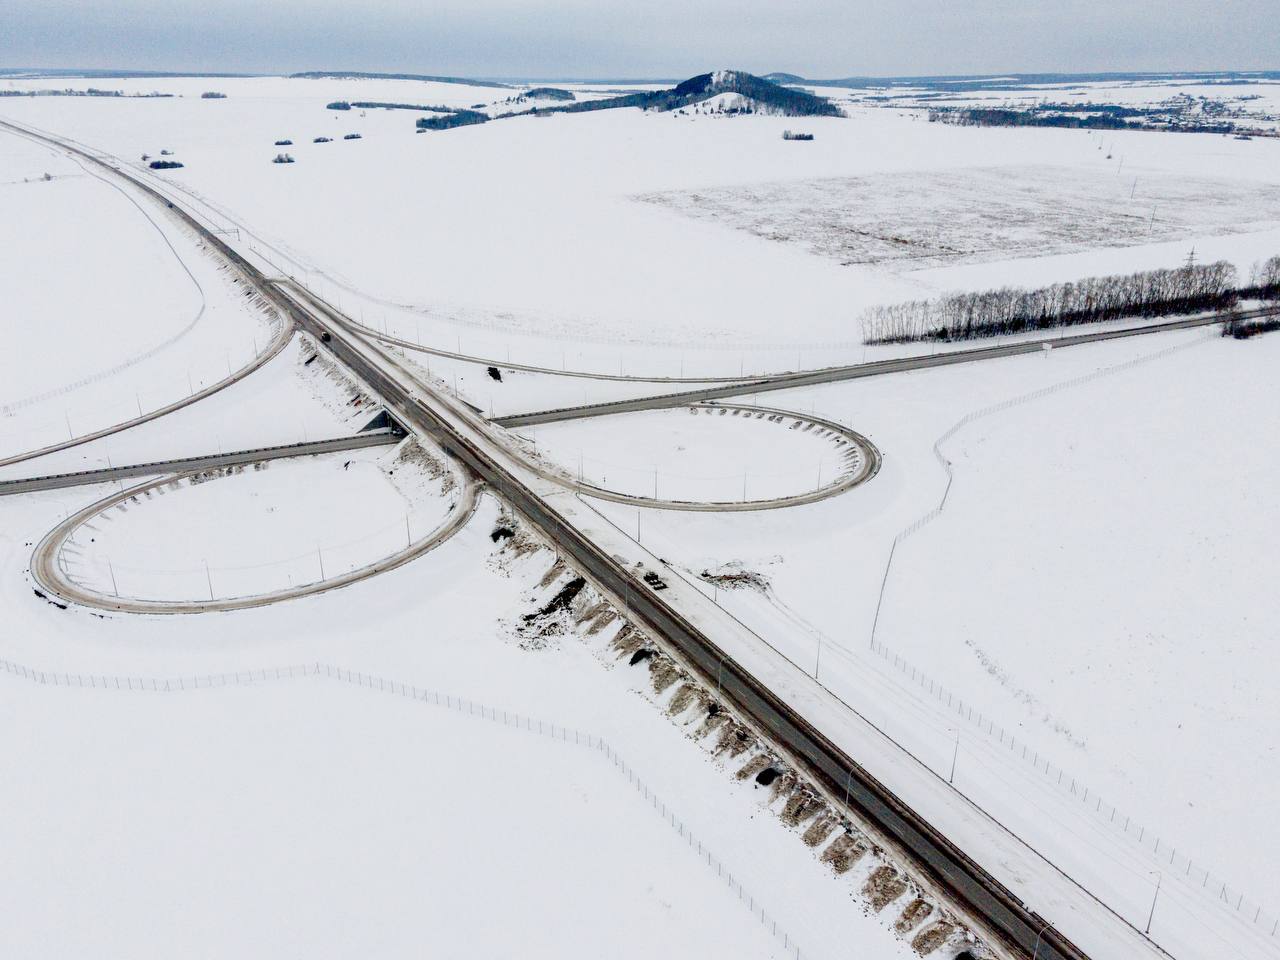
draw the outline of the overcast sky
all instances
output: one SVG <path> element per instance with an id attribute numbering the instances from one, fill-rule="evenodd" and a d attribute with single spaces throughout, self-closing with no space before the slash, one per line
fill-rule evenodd
<path id="1" fill-rule="evenodd" d="M 683 77 L 722 66 L 762 73 L 780 69 L 814 78 L 873 75 L 1198 69 L 1280 69 L 1280 0 L 908 0 L 459 0 L 33 0 L 0 0 L 0 66 L 121 68 L 182 71 L 287 72 L 311 69 L 393 71 L 448 75 L 530 77 Z"/>

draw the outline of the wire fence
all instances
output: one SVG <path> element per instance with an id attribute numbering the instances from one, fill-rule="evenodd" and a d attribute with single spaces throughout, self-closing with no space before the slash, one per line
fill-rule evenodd
<path id="1" fill-rule="evenodd" d="M 467 699 L 378 676 L 319 662 L 253 670 L 163 678 L 79 673 L 39 670 L 5 659 L 0 659 L 0 671 L 44 686 L 156 693 L 169 693 L 235 687 L 248 687 L 300 678 L 321 677 L 375 692 L 425 703 L 598 752 L 626 780 L 671 829 L 728 888 L 784 950 L 786 957 L 801 960 L 805 957 L 789 932 L 767 911 L 762 903 L 638 775 L 617 750 L 599 736 Z"/>
<path id="2" fill-rule="evenodd" d="M 1145 850 L 1165 873 L 1179 876 L 1190 885 L 1209 894 L 1269 937 L 1280 936 L 1280 916 L 1192 859 L 1167 839 L 1105 799 L 1085 781 L 1041 754 L 1035 746 L 1008 730 L 938 681 L 883 644 L 872 641 L 872 651 L 962 720 L 992 739 L 1019 761 L 1029 763 L 1049 783 L 1066 793 L 1113 830 Z"/>
<path id="3" fill-rule="evenodd" d="M 133 420 L 166 409 L 216 385 L 243 376 L 276 341 L 281 332 L 279 319 L 273 318 L 268 331 L 261 336 L 245 331 L 244 340 L 220 344 L 224 349 L 207 350 L 190 358 L 189 364 L 147 380 L 145 387 L 138 385 L 131 399 L 126 395 L 87 406 L 64 409 L 60 415 L 43 413 L 38 421 L 23 417 L 20 427 L 0 435 L 4 448 L 21 449 L 79 439 L 111 426 Z M 63 392 L 106 379 L 133 364 L 127 363 L 73 385 Z M 13 416 L 27 404 L 20 402 L 0 407 L 0 422 Z"/>
<path id="4" fill-rule="evenodd" d="M 943 445 L 965 427 L 978 420 L 1052 394 L 1195 347 L 1218 336 L 1215 331 L 1196 338 L 973 411 L 958 420 L 934 442 L 932 450 L 948 481 L 938 504 L 898 533 L 892 542 L 871 633 L 870 649 L 958 716 L 988 735 L 1021 761 L 1027 761 L 1050 782 L 1068 793 L 1118 832 L 1147 851 L 1167 873 L 1180 875 L 1186 882 L 1212 895 L 1268 936 L 1280 935 L 1280 917 L 1190 858 L 1178 852 L 1175 845 L 1107 801 L 1082 780 L 1039 754 L 1038 750 L 995 722 L 875 638 L 892 563 L 900 544 L 943 514 L 955 474 L 952 463 L 943 452 Z"/>

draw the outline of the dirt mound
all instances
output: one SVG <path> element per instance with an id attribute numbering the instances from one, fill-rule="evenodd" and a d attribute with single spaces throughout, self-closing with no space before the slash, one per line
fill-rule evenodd
<path id="1" fill-rule="evenodd" d="M 731 721 L 723 726 L 720 737 L 716 745 L 715 753 L 719 755 L 727 752 L 731 758 L 736 758 L 756 745 L 756 738 L 740 724 L 735 721 Z"/>
<path id="2" fill-rule="evenodd" d="M 955 925 L 949 921 L 939 919 L 922 930 L 911 940 L 911 947 L 919 956 L 927 956 L 944 945 L 956 929 Z"/>
<path id="3" fill-rule="evenodd" d="M 766 753 L 760 753 L 747 762 L 735 775 L 736 780 L 743 781 L 752 778 L 758 778 L 766 769 L 770 769 L 772 758 Z"/>
<path id="4" fill-rule="evenodd" d="M 873 910 L 878 913 L 890 903 L 902 896 L 907 890 L 907 883 L 892 866 L 882 865 L 874 870 L 864 885 L 862 891 L 863 895 L 867 898 Z"/>
<path id="5" fill-rule="evenodd" d="M 575 577 L 567 582 L 552 599 L 536 612 L 525 616 L 526 622 L 541 618 L 547 618 L 568 609 L 573 600 L 585 585 L 585 579 L 581 577 Z M 545 578 L 541 586 L 547 586 L 554 578 L 549 579 Z"/>
<path id="6" fill-rule="evenodd" d="M 661 695 L 675 683 L 685 678 L 683 671 L 669 658 L 660 655 L 649 659 L 650 678 L 654 694 Z"/>
<path id="7" fill-rule="evenodd" d="M 685 682 L 678 688 L 667 708 L 668 715 L 677 716 L 689 709 L 700 696 L 700 690 L 695 683 Z"/>
<path id="8" fill-rule="evenodd" d="M 796 790 L 786 802 L 781 817 L 784 822 L 790 826 L 798 826 L 825 808 L 823 802 L 807 789 L 802 788 Z"/>
<path id="9" fill-rule="evenodd" d="M 828 813 L 823 812 L 812 822 L 802 835 L 802 841 L 811 848 L 819 846 L 826 841 L 838 825 L 839 821 Z"/>
<path id="10" fill-rule="evenodd" d="M 617 654 L 619 659 L 629 657 L 633 657 L 640 648 L 646 645 L 646 637 L 629 624 L 624 624 L 617 634 L 610 642 L 609 646 Z M 639 662 L 633 659 L 632 664 Z"/>
<path id="11" fill-rule="evenodd" d="M 908 903 L 894 924 L 895 931 L 900 935 L 905 935 L 929 916 L 933 910 L 932 905 L 917 896 Z"/>
<path id="12" fill-rule="evenodd" d="M 849 833 L 845 833 L 837 837 L 823 852 L 820 857 L 821 862 L 829 864 L 837 874 L 843 874 L 849 871 L 867 851 L 868 846 L 861 838 Z"/>
<path id="13" fill-rule="evenodd" d="M 705 569 L 699 574 L 699 578 L 706 582 L 727 590 L 738 589 L 751 589 L 761 593 L 767 592 L 770 583 L 763 574 L 753 571 L 738 569 L 733 565 L 727 565 L 715 571 Z"/>

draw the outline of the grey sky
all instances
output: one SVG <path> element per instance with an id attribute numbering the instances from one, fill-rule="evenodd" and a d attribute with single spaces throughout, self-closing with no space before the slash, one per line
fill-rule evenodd
<path id="1" fill-rule="evenodd" d="M 1001 72 L 1280 68 L 1280 0 L 877 0 L 706 0 L 692 4 L 671 0 L 431 0 L 163 0 L 0 0 L 0 66 L 79 67 L 264 72 L 328 69 L 414 72 L 451 75 L 559 77 L 680 77 L 723 66 L 761 72 L 784 70 L 814 77 Z"/>

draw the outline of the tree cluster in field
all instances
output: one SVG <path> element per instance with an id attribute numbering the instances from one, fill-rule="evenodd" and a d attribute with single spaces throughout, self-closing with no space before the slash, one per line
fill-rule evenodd
<path id="1" fill-rule="evenodd" d="M 209 91 L 201 93 L 201 99 L 226 99 L 226 95 L 223 93 L 215 91 Z"/>
<path id="2" fill-rule="evenodd" d="M 576 97 L 573 92 L 561 88 L 547 87 L 536 87 L 525 91 L 513 97 L 509 97 L 505 102 L 510 103 L 516 103 L 534 99 L 552 100 L 566 102 L 575 101 Z"/>
<path id="3" fill-rule="evenodd" d="M 367 109 L 405 110 L 439 113 L 452 113 L 456 108 L 428 105 L 394 102 L 368 101 L 339 101 L 328 105 L 328 109 L 343 110 L 348 110 L 352 108 Z"/>
<path id="4" fill-rule="evenodd" d="M 437 116 L 420 118 L 415 122 L 418 130 L 443 130 L 461 126 L 476 124 L 487 122 L 490 118 L 486 113 L 464 109 L 459 109 Z"/>
<path id="5" fill-rule="evenodd" d="M 1215 263 L 1091 278 L 1029 290 L 1012 287 L 949 295 L 936 299 L 877 306 L 863 313 L 864 342 L 871 344 L 963 340 L 1011 334 L 1131 317 L 1154 317 L 1230 307 L 1238 298 L 1235 267 L 1225 261 Z"/>
<path id="6" fill-rule="evenodd" d="M 814 140 L 814 134 L 802 132 L 794 132 L 790 130 L 784 130 L 781 138 L 787 141 L 810 141 Z"/>
<path id="7" fill-rule="evenodd" d="M 142 93 L 124 93 L 118 90 L 106 90 L 91 88 L 80 90 L 67 88 L 58 90 L 51 89 L 31 90 L 0 90 L 0 97 L 95 97 L 118 98 L 172 98 L 175 94 L 158 92 Z"/>
<path id="8" fill-rule="evenodd" d="M 929 110 L 928 121 L 964 126 L 1029 127 L 1050 127 L 1099 130 L 1158 130 L 1174 132 L 1276 136 L 1275 130 L 1241 125 L 1226 117 L 1235 115 L 1219 101 L 1193 101 L 1189 98 L 1154 107 L 1140 108 L 1109 104 L 1063 103 L 1045 103 L 1016 107 L 934 107 Z"/>
<path id="9" fill-rule="evenodd" d="M 185 165 L 179 161 L 163 160 L 154 160 L 149 163 L 150 169 L 174 169 L 181 168 Z"/>

